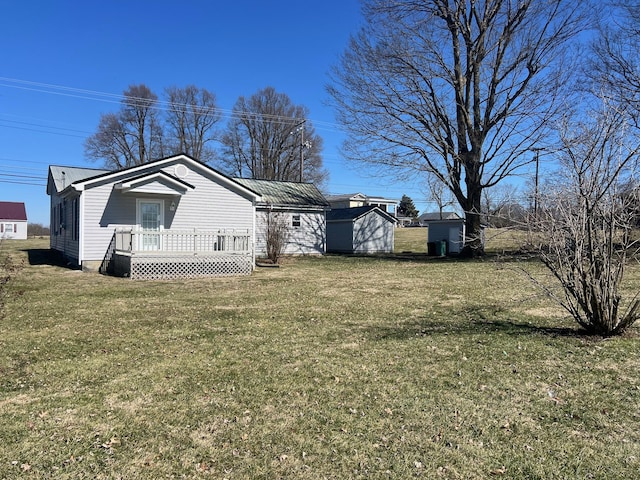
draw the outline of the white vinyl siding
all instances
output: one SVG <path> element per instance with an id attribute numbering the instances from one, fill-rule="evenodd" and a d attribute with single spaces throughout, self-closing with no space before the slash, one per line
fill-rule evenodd
<path id="1" fill-rule="evenodd" d="M 183 180 L 194 187 L 182 195 L 163 195 L 124 193 L 114 189 L 113 185 L 123 180 L 127 176 L 115 177 L 101 185 L 91 185 L 83 192 L 84 200 L 84 221 L 80 223 L 84 240 L 83 261 L 99 261 L 103 259 L 117 227 L 128 227 L 136 225 L 136 199 L 161 200 L 164 204 L 164 229 L 184 230 L 189 229 L 209 230 L 226 229 L 245 229 L 253 234 L 254 210 L 252 200 L 244 196 L 238 191 L 231 190 L 229 185 L 224 184 L 204 167 L 199 169 L 188 163 L 182 171 Z M 175 176 L 176 166 L 180 161 L 163 166 L 164 171 Z M 169 206 L 175 201 L 176 208 L 173 212 Z M 142 175 L 149 172 L 139 171 L 135 175 Z M 150 168 L 149 173 L 156 169 Z"/>
<path id="2" fill-rule="evenodd" d="M 185 195 L 175 199 L 176 205 L 175 211 L 170 210 L 171 199 L 168 198 L 165 208 L 166 215 L 165 224 L 165 229 L 186 229 L 195 228 L 207 230 L 216 229 L 246 229 L 252 232 L 254 211 L 252 201 L 242 195 L 237 191 L 231 191 L 227 185 L 222 185 L 204 171 L 202 173 L 189 169 L 184 181 L 195 187 L 192 191 L 188 191 Z M 174 174 L 174 166 L 169 166 L 164 169 L 170 174 Z"/>
<path id="3" fill-rule="evenodd" d="M 27 239 L 27 222 L 25 221 L 8 219 L 4 220 L 0 219 L 0 239 Z"/>
<path id="4" fill-rule="evenodd" d="M 370 254 L 373 253 L 389 253 L 393 252 L 395 227 L 394 223 L 384 218 L 374 210 L 356 220 L 354 224 L 353 241 L 353 249 L 354 253 Z"/>
<path id="5" fill-rule="evenodd" d="M 115 228 L 135 225 L 136 215 L 136 197 L 128 197 L 113 190 L 113 183 L 108 183 L 88 189 L 83 192 L 84 208 L 84 216 L 81 225 L 81 240 L 83 244 L 83 256 L 82 261 L 102 261 L 106 253 L 113 236 Z"/>
<path id="6" fill-rule="evenodd" d="M 276 213 L 289 216 L 288 225 L 293 225 L 293 216 L 299 217 L 299 227 L 290 227 L 288 239 L 284 254 L 287 255 L 316 255 L 325 253 L 325 240 L 326 236 L 325 227 L 325 216 L 324 211 L 318 212 L 278 212 Z M 261 210 L 256 217 L 256 255 L 260 257 L 266 256 L 266 243 L 265 239 L 267 211 Z"/>
<path id="7" fill-rule="evenodd" d="M 73 206 L 75 197 L 63 198 L 56 194 L 53 194 L 51 200 L 50 246 L 51 249 L 61 252 L 67 260 L 78 266 L 79 250 L 79 244 L 76 236 L 73 231 L 74 225 L 74 210 Z"/>
<path id="8" fill-rule="evenodd" d="M 393 252 L 394 244 L 395 227 L 394 223 L 375 210 L 373 210 L 355 219 L 348 219 L 337 221 L 330 221 L 327 226 L 327 251 L 338 253 L 355 253 L 362 254 L 389 253 Z"/>

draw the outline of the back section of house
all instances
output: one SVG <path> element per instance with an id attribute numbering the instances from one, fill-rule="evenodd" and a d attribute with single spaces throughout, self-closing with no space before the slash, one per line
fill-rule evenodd
<path id="1" fill-rule="evenodd" d="M 89 269 L 96 269 L 104 259 L 114 238 L 115 229 L 142 227 L 146 212 L 154 212 L 154 224 L 161 230 L 191 231 L 196 230 L 243 230 L 253 236 L 255 229 L 255 195 L 222 174 L 184 155 L 179 156 L 116 172 L 82 169 L 77 172 L 68 167 L 50 167 L 48 190 L 51 196 L 51 248 L 62 252 L 72 264 Z M 69 178 L 73 173 L 84 177 L 73 181 Z"/>
<path id="2" fill-rule="evenodd" d="M 326 213 L 329 208 L 329 204 L 317 187 L 311 183 L 246 179 L 239 178 L 235 180 L 260 195 L 262 200 L 257 204 L 256 225 L 256 256 L 264 258 L 267 254 L 267 227 L 270 221 L 282 222 L 286 228 L 286 240 L 283 255 L 320 255 L 326 253 Z"/>
<path id="3" fill-rule="evenodd" d="M 320 255 L 325 253 L 326 227 L 324 212 L 296 210 L 274 209 L 270 210 L 261 208 L 257 211 L 256 220 L 256 257 L 267 257 L 267 226 L 269 221 L 285 222 L 286 228 L 286 239 L 283 254 L 288 255 Z"/>

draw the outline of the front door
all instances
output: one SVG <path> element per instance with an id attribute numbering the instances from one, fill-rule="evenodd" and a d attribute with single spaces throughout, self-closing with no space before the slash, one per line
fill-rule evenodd
<path id="1" fill-rule="evenodd" d="M 141 250 L 161 250 L 161 241 L 160 232 L 162 225 L 162 203 L 159 201 L 153 201 L 141 200 L 138 205 L 139 224 L 141 228 L 142 232 L 140 240 L 141 242 L 140 246 Z"/>

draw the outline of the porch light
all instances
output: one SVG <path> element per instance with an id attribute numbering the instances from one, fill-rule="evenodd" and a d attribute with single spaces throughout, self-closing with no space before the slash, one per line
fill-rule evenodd
<path id="1" fill-rule="evenodd" d="M 170 205 L 170 211 L 175 211 L 176 207 L 176 202 L 174 201 L 172 201 Z"/>

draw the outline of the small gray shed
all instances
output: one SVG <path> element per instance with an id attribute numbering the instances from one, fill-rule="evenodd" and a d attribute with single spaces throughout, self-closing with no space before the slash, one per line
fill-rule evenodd
<path id="1" fill-rule="evenodd" d="M 327 251 L 333 253 L 355 253 L 359 254 L 388 253 L 393 253 L 395 224 L 397 221 L 395 217 L 374 206 L 364 206 L 362 207 L 334 209 L 327 213 Z"/>
<path id="2" fill-rule="evenodd" d="M 434 220 L 427 221 L 428 233 L 428 244 L 436 244 L 444 241 L 446 244 L 446 254 L 459 254 L 462 250 L 464 246 L 465 236 L 465 220 L 462 218 L 456 218 L 452 219 Z M 441 254 L 437 247 L 434 248 L 437 255 Z"/>

